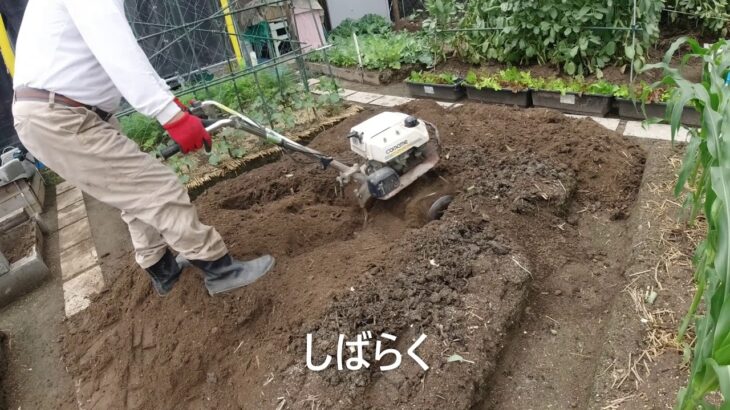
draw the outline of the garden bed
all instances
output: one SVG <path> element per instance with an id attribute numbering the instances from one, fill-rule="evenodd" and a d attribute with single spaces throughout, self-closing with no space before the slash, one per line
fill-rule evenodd
<path id="1" fill-rule="evenodd" d="M 558 272 L 585 297 L 607 292 L 602 281 L 608 273 L 621 272 L 620 264 L 606 268 L 597 258 L 602 250 L 623 249 L 625 237 L 586 241 L 582 227 L 596 225 L 596 218 L 620 229 L 632 207 L 642 177 L 644 153 L 636 144 L 589 121 L 575 120 L 547 110 L 519 110 L 473 103 L 447 111 L 433 102 L 417 100 L 398 109 L 435 123 L 441 129 L 443 156 L 435 171 L 387 203 L 378 203 L 365 215 L 351 196 L 339 196 L 334 173 L 291 156 L 214 186 L 195 200 L 203 220 L 219 228 L 232 253 L 243 258 L 270 252 L 278 258 L 275 270 L 248 288 L 215 298 L 206 295 L 199 273 L 188 269 L 169 297 L 158 298 L 131 254 L 118 263 L 119 278 L 83 312 L 67 321 L 68 331 L 63 339 L 65 362 L 78 385 L 78 400 L 92 407 L 152 408 L 162 403 L 185 408 L 437 408 L 470 409 L 483 400 L 512 324 L 520 319 L 532 282 Z M 321 363 L 324 353 L 335 354 L 339 333 L 351 338 L 363 331 L 396 334 L 399 342 L 388 345 L 404 353 L 401 368 L 383 373 L 375 366 L 354 372 L 331 369 L 316 373 L 305 369 L 306 334 L 314 334 L 315 364 Z M 310 145 L 349 163 L 355 159 L 344 137 L 349 129 L 379 111 L 371 108 L 316 136 Z M 414 216 L 412 203 L 434 192 L 451 192 L 456 197 L 441 221 L 426 224 Z M 428 337 L 416 352 L 431 368 L 424 373 L 404 352 L 422 334 Z M 600 369 L 584 366 L 572 372 L 591 375 Z M 596 285 L 592 271 L 604 274 Z M 580 338 L 596 339 L 592 329 Z"/>
<path id="2" fill-rule="evenodd" d="M 363 82 L 369 85 L 386 85 L 397 82 L 402 81 L 415 66 L 407 65 L 398 70 L 388 69 L 375 71 L 366 69 L 362 70 L 352 67 L 348 68 L 332 66 L 320 63 L 310 62 L 306 62 L 307 68 L 310 73 L 324 75 L 328 76 L 331 75 L 336 78 L 357 83 Z"/>
<path id="3" fill-rule="evenodd" d="M 0 251 L 11 264 L 19 261 L 25 257 L 29 256 L 34 252 L 34 248 L 36 244 L 36 237 L 35 224 L 28 221 L 4 232 L 0 238 Z"/>
<path id="4" fill-rule="evenodd" d="M 42 257 L 43 241 L 43 236 L 37 222 L 22 211 L 7 216 L 0 220 L 0 251 L 9 263 L 9 271 L 0 271 L 0 308 L 36 288 L 47 278 L 49 270 Z"/>
<path id="5" fill-rule="evenodd" d="M 201 152 L 188 157 L 184 160 L 190 162 L 185 173 L 186 187 L 193 198 L 215 183 L 234 175 L 245 172 L 276 160 L 281 156 L 282 149 L 263 142 L 260 138 L 247 134 L 242 134 L 230 139 L 232 146 L 243 149 L 246 153 L 242 158 L 225 158 L 219 163 L 214 165 L 209 162 L 207 155 Z M 289 138 L 297 142 L 305 143 L 312 139 L 316 134 L 361 111 L 361 107 L 354 105 L 345 107 L 341 110 L 334 111 L 310 124 L 302 124 L 299 130 L 294 130 L 284 133 Z"/>

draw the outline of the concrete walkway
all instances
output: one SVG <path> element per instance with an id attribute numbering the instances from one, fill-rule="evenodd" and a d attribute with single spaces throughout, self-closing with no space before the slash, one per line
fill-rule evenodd
<path id="1" fill-rule="evenodd" d="M 93 242 L 85 204 L 81 190 L 65 182 L 57 186 L 57 201 L 59 245 L 65 309 L 66 317 L 72 316 L 88 307 L 92 296 L 102 291 L 104 287 L 104 281 L 99 264 L 98 256 Z"/>

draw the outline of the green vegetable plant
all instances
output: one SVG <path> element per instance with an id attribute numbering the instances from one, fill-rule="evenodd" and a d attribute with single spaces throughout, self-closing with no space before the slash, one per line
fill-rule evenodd
<path id="1" fill-rule="evenodd" d="M 719 390 L 726 401 L 719 407 L 725 409 L 730 406 L 727 401 L 730 396 L 730 103 L 730 88 L 724 82 L 730 67 L 730 55 L 726 51 L 729 44 L 723 40 L 706 49 L 693 39 L 681 38 L 671 46 L 662 63 L 651 65 L 647 69 L 662 68 L 666 76 L 656 87 L 673 86 L 667 109 L 667 118 L 671 125 L 672 134 L 675 139 L 680 127 L 681 115 L 687 104 L 694 106 L 701 114 L 701 128 L 690 130 L 690 140 L 687 146 L 675 189 L 677 195 L 685 194 L 691 223 L 702 213 L 707 225 L 707 236 L 698 246 L 694 255 L 696 293 L 689 310 L 679 330 L 678 340 L 683 343 L 690 325 L 694 323 L 695 343 L 685 345 L 691 360 L 690 378 L 686 387 L 680 391 L 676 408 L 681 410 L 698 409 L 714 409 L 718 406 L 707 401 L 708 395 Z M 683 56 L 683 62 L 695 57 L 705 64 L 701 83 L 694 83 L 686 79 L 679 69 L 670 65 L 672 57 L 679 48 L 688 45 L 691 51 Z"/>
<path id="2" fill-rule="evenodd" d="M 359 36 L 358 40 L 364 68 L 377 71 L 388 69 L 399 70 L 404 65 L 424 65 L 428 67 L 433 66 L 434 58 L 425 35 L 403 32 L 399 33 L 376 34 Z M 332 65 L 343 67 L 356 67 L 359 63 L 354 40 L 350 35 L 349 37 L 335 37 L 331 39 L 332 46 L 327 52 L 327 58 Z M 307 58 L 312 62 L 325 62 L 325 56 L 321 53 L 314 53 Z"/>
<path id="3" fill-rule="evenodd" d="M 664 103 L 668 101 L 671 95 L 672 89 L 665 86 L 658 87 L 642 82 L 632 87 L 628 85 L 622 85 L 617 88 L 613 94 L 617 98 L 627 100 L 634 100 L 645 104 L 658 103 Z"/>
<path id="4" fill-rule="evenodd" d="M 423 84 L 451 85 L 455 85 L 460 81 L 459 77 L 454 74 L 450 73 L 438 73 L 419 71 L 412 71 L 408 79 L 411 82 Z"/>
<path id="5" fill-rule="evenodd" d="M 361 18 L 354 20 L 349 18 L 344 20 L 334 29 L 329 34 L 329 38 L 340 37 L 351 37 L 353 33 L 358 35 L 369 34 L 386 34 L 392 30 L 392 24 L 388 20 L 381 16 L 376 14 L 367 14 Z"/>
<path id="6" fill-rule="evenodd" d="M 548 0 L 544 1 L 524 0 L 507 1 L 497 0 L 473 0 L 466 3 L 463 15 L 452 27 L 440 27 L 444 29 L 462 29 L 449 40 L 457 56 L 466 62 L 476 64 L 491 60 L 515 64 L 539 63 L 556 65 L 569 75 L 586 75 L 593 72 L 600 77 L 604 68 L 613 63 L 634 64 L 637 69 L 644 65 L 646 51 L 659 36 L 659 23 L 664 2 L 659 0 L 637 0 L 637 25 L 632 29 L 634 0 L 610 0 L 602 3 L 586 0 Z"/>
<path id="7" fill-rule="evenodd" d="M 478 89 L 482 89 L 486 88 L 498 91 L 504 89 L 515 91 L 522 91 L 530 88 L 535 84 L 530 71 L 522 71 L 512 67 L 493 74 L 484 74 L 480 75 L 470 70 L 465 79 L 465 83 Z"/>
<path id="8" fill-rule="evenodd" d="M 562 94 L 572 93 L 575 94 L 587 94 L 613 96 L 620 87 L 605 80 L 601 80 L 593 82 L 586 82 L 580 77 L 571 79 L 555 78 L 539 78 L 534 80 L 530 88 L 537 90 L 560 92 Z"/>
<path id="9" fill-rule="evenodd" d="M 179 98 L 186 104 L 195 99 L 211 99 L 242 112 L 262 124 L 273 125 L 276 130 L 284 132 L 317 120 L 322 115 L 338 111 L 342 105 L 342 100 L 338 92 L 338 87 L 332 79 L 325 77 L 321 78 L 319 86 L 325 93 L 321 95 L 314 95 L 306 91 L 297 74 L 279 67 L 277 72 L 272 70 L 257 73 L 259 88 L 252 74 L 217 85 L 209 86 L 207 90 L 194 93 L 182 91 Z M 140 114 L 134 113 L 120 119 L 123 133 L 139 144 L 144 151 L 152 151 L 170 144 L 169 138 L 156 120 L 148 118 Z M 212 151 L 207 158 L 209 164 L 217 166 L 227 158 L 241 158 L 246 152 L 242 140 L 248 136 L 243 131 L 227 128 L 214 135 Z M 193 156 L 178 155 L 169 159 L 167 163 L 179 176 L 184 184 L 190 180 L 188 176 L 197 163 Z"/>
<path id="10" fill-rule="evenodd" d="M 186 184 L 190 179 L 189 174 L 191 170 L 195 167 L 196 163 L 194 159 L 190 156 L 181 155 L 177 155 L 167 160 L 168 165 L 178 176 L 181 183 Z"/>
<path id="11" fill-rule="evenodd" d="M 167 143 L 169 139 L 158 121 L 138 113 L 134 113 L 127 116 L 120 118 L 120 125 L 125 135 L 135 142 L 145 151 L 149 151 L 154 149 L 161 144 Z"/>
<path id="12" fill-rule="evenodd" d="M 704 32 L 714 33 L 718 33 L 724 36 L 728 34 L 728 27 L 727 23 L 730 19 L 730 3 L 726 0 L 675 0 L 666 2 L 670 5 L 674 11 L 669 13 L 674 24 L 683 24 L 697 28 Z"/>
<path id="13" fill-rule="evenodd" d="M 238 146 L 230 142 L 229 138 L 233 137 L 235 138 L 239 137 L 235 130 L 230 129 L 219 134 L 217 138 L 213 140 L 213 144 L 211 152 L 208 155 L 209 165 L 218 166 L 222 160 L 227 157 L 230 158 L 240 158 L 244 156 L 246 152 L 245 149 Z"/>

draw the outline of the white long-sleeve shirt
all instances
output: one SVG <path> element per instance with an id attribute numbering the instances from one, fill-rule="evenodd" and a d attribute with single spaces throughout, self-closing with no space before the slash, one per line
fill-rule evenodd
<path id="1" fill-rule="evenodd" d="M 110 112 L 117 110 L 122 96 L 138 111 L 163 123 L 170 121 L 181 110 L 173 101 L 174 97 L 169 88 L 156 72 L 137 42 L 125 16 L 123 4 L 124 0 L 29 0 L 17 39 L 14 89 L 24 86 L 51 91 L 88 105 Z"/>

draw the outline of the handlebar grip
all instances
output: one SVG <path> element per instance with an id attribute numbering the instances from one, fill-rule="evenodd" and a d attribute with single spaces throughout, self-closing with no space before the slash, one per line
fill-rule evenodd
<path id="1" fill-rule="evenodd" d="M 181 151 L 180 147 L 177 143 L 173 143 L 173 144 L 166 147 L 159 151 L 157 155 L 160 158 L 166 160 L 177 154 Z M 217 120 L 205 118 L 201 118 L 201 123 L 202 121 L 204 127 L 207 128 L 211 126 L 217 122 Z M 212 150 L 212 144 L 208 143 L 205 139 L 203 142 L 205 150 L 209 154 Z"/>
<path id="2" fill-rule="evenodd" d="M 160 150 L 157 155 L 160 158 L 166 160 L 179 153 L 181 150 L 180 146 L 176 142 Z M 209 153 L 212 151 L 212 144 L 209 144 L 207 140 L 203 140 L 204 146 L 206 152 Z"/>
<path id="3" fill-rule="evenodd" d="M 164 148 L 158 152 L 158 157 L 167 160 L 181 151 L 180 146 L 176 143 L 173 144 L 168 146 Z"/>

